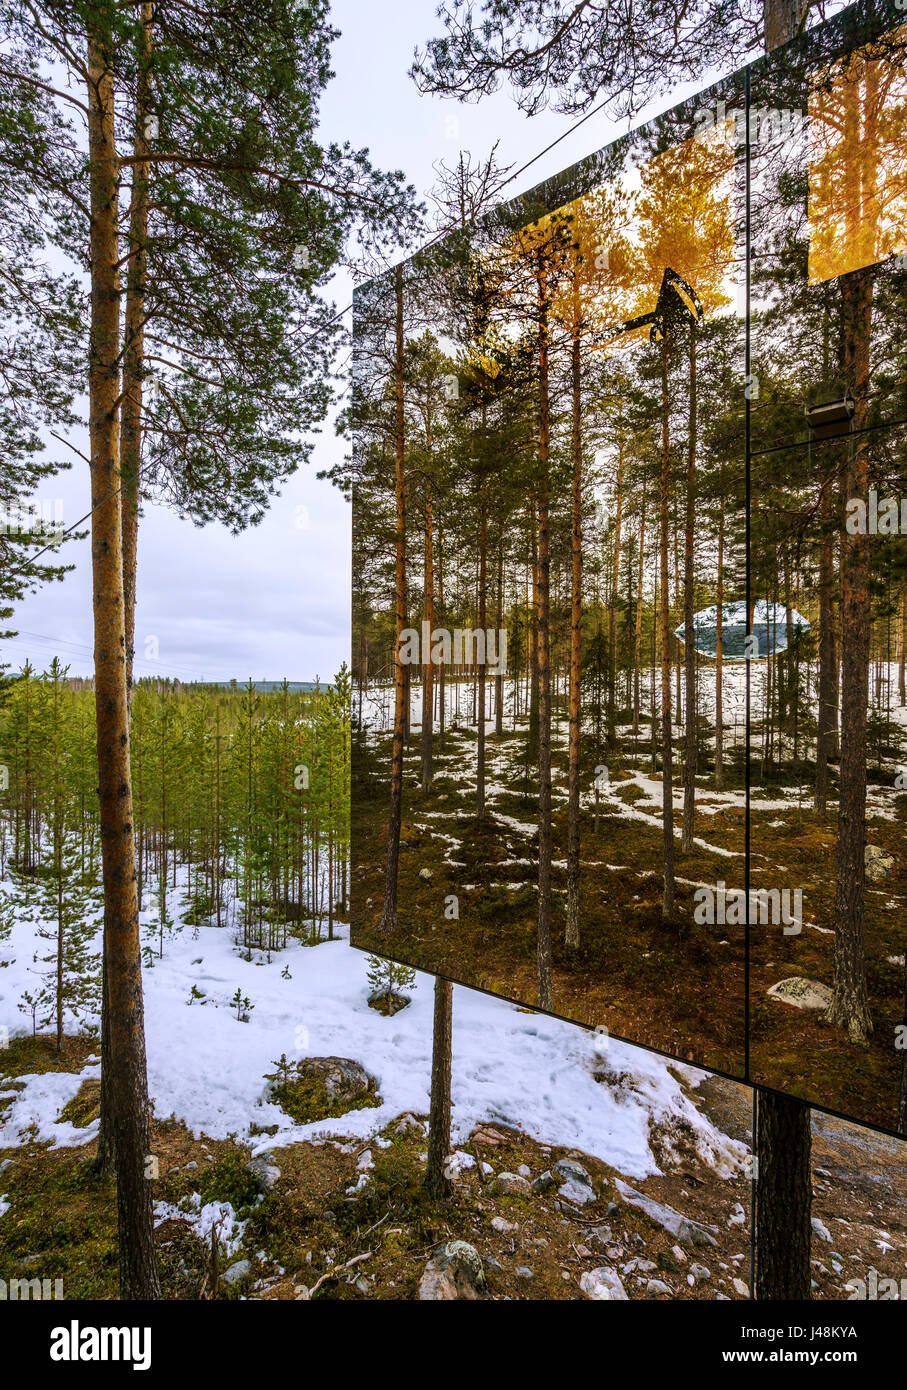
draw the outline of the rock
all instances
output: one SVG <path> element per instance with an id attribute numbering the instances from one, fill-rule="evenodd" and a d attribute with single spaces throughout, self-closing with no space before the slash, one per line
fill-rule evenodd
<path id="1" fill-rule="evenodd" d="M 791 1005 L 799 1009 L 828 1009 L 832 1000 L 832 990 L 820 981 L 800 976 L 793 976 L 778 982 L 767 990 L 769 996 Z"/>
<path id="2" fill-rule="evenodd" d="M 669 1295 L 673 1297 L 673 1289 L 666 1283 L 658 1279 L 649 1279 L 646 1285 L 646 1291 L 649 1296 Z"/>
<path id="3" fill-rule="evenodd" d="M 733 1278 L 733 1289 L 742 1297 L 749 1298 L 749 1287 L 738 1277 Z"/>
<path id="4" fill-rule="evenodd" d="M 591 1250 L 605 1253 L 613 1241 L 613 1234 L 610 1226 L 604 1225 L 590 1228 L 581 1233 L 581 1239 Z"/>
<path id="5" fill-rule="evenodd" d="M 681 1245 L 690 1248 L 700 1246 L 716 1246 L 717 1242 L 713 1233 L 718 1227 L 708 1227 L 684 1216 L 669 1206 L 659 1203 L 646 1195 L 638 1192 L 619 1179 L 615 1179 L 615 1185 L 625 1202 L 641 1211 L 653 1221 L 676 1238 Z"/>
<path id="6" fill-rule="evenodd" d="M 895 867 L 895 858 L 881 847 L 867 844 L 864 851 L 865 878 L 867 882 L 876 883 L 883 881 Z"/>
<path id="7" fill-rule="evenodd" d="M 531 1170 L 528 1165 L 522 1164 L 518 1166 L 517 1171 L 519 1175 L 529 1179 L 531 1176 Z"/>
<path id="8" fill-rule="evenodd" d="M 423 1138 L 425 1131 L 423 1123 L 417 1119 L 412 1113 L 407 1112 L 398 1119 L 393 1128 L 395 1134 L 405 1135 L 412 1134 Z"/>
<path id="9" fill-rule="evenodd" d="M 198 1164 L 195 1160 L 185 1163 L 185 1170 L 195 1170 L 198 1168 Z"/>
<path id="10" fill-rule="evenodd" d="M 811 1226 L 813 1231 L 824 1241 L 830 1244 L 832 1243 L 832 1237 L 828 1228 L 818 1216 L 811 1217 Z"/>
<path id="11" fill-rule="evenodd" d="M 369 1093 L 372 1082 L 368 1074 L 360 1064 L 352 1059 L 331 1056 L 327 1057 L 301 1059 L 296 1068 L 300 1079 L 315 1078 L 322 1080 L 328 1100 L 332 1105 L 336 1103 L 351 1103 L 360 1100 Z"/>
<path id="12" fill-rule="evenodd" d="M 742 1204 L 738 1202 L 735 1205 L 728 1219 L 728 1226 L 743 1225 L 746 1220 L 746 1213 Z"/>
<path id="13" fill-rule="evenodd" d="M 268 1161 L 271 1154 L 263 1154 L 253 1159 L 245 1165 L 246 1171 L 252 1176 L 260 1190 L 264 1192 L 270 1191 L 281 1177 L 281 1169 Z"/>
<path id="14" fill-rule="evenodd" d="M 10 1158 L 0 1162 L 0 1176 L 11 1168 L 16 1166 L 17 1160 Z"/>
<path id="15" fill-rule="evenodd" d="M 229 1286 L 234 1286 L 249 1275 L 251 1268 L 251 1264 L 249 1260 L 243 1259 L 231 1265 L 224 1273 L 222 1277 L 222 1281 Z"/>
<path id="16" fill-rule="evenodd" d="M 676 1245 L 672 1247 L 671 1252 L 680 1263 L 686 1263 L 687 1259 L 687 1255 L 680 1246 Z"/>
<path id="17" fill-rule="evenodd" d="M 502 1172 L 491 1182 L 491 1191 L 502 1195 L 523 1196 L 528 1197 L 532 1195 L 532 1189 L 526 1178 L 512 1172 Z"/>
<path id="18" fill-rule="evenodd" d="M 311 1298 L 310 1290 L 306 1285 L 294 1286 L 294 1299 L 297 1301 L 309 1301 Z"/>
<path id="19" fill-rule="evenodd" d="M 537 1194 L 543 1194 L 558 1186 L 558 1181 L 553 1175 L 550 1170 L 546 1170 L 533 1180 L 531 1184 L 532 1191 Z"/>
<path id="20" fill-rule="evenodd" d="M 575 1160 L 567 1158 L 558 1161 L 553 1167 L 552 1174 L 562 1180 L 558 1190 L 559 1197 L 572 1205 L 581 1207 L 597 1200 L 597 1194 L 592 1184 L 592 1180 L 586 1168 Z"/>
<path id="21" fill-rule="evenodd" d="M 433 877 L 433 873 L 431 869 L 427 867 L 424 867 L 419 870 L 419 878 L 424 881 L 430 881 Z"/>
<path id="22" fill-rule="evenodd" d="M 534 1277 L 534 1274 L 531 1268 L 526 1266 L 521 1266 L 517 1268 L 516 1273 L 519 1277 L 530 1279 Z"/>
<path id="23" fill-rule="evenodd" d="M 439 1247 L 428 1262 L 419 1284 L 418 1299 L 424 1301 L 478 1300 L 485 1289 L 485 1278 L 482 1259 L 477 1250 L 465 1241 L 452 1240 Z"/>
<path id="24" fill-rule="evenodd" d="M 492 1228 L 502 1234 L 506 1234 L 518 1230 L 518 1224 L 507 1220 L 506 1218 L 499 1216 L 494 1216 L 491 1221 Z"/>
<path id="25" fill-rule="evenodd" d="M 603 1266 L 594 1270 L 584 1272 L 580 1280 L 580 1287 L 590 1300 L 601 1301 L 605 1300 L 618 1301 L 629 1301 L 628 1296 L 617 1272 L 609 1266 Z"/>
<path id="26" fill-rule="evenodd" d="M 652 1273 L 657 1267 L 656 1262 L 649 1260 L 637 1260 L 636 1265 L 636 1273 L 643 1274 Z"/>
<path id="27" fill-rule="evenodd" d="M 709 1280 L 711 1277 L 711 1271 L 706 1267 L 699 1263 L 695 1262 L 690 1265 L 689 1270 L 691 1276 L 696 1282 Z"/>

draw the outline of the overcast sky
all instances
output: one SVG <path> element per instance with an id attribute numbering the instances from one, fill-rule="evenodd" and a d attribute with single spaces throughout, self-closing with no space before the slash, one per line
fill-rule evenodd
<path id="1" fill-rule="evenodd" d="M 340 458 L 344 447 L 328 424 L 317 444 L 313 464 L 290 479 L 261 525 L 236 538 L 218 524 L 199 529 L 159 506 L 146 505 L 140 528 L 136 646 L 136 676 L 159 673 L 183 679 L 330 679 L 344 659 L 349 660 L 350 508 L 339 493 L 314 475 Z M 323 135 L 368 147 L 378 167 L 401 168 L 422 193 L 433 184 L 435 161 L 455 162 L 461 148 L 482 159 L 499 138 L 499 163 L 519 167 L 574 125 L 576 120 L 547 113 L 526 120 L 505 91 L 470 106 L 421 96 L 407 75 L 414 47 L 436 32 L 435 0 L 395 0 L 392 11 L 365 0 L 335 0 L 331 20 L 343 32 L 333 49 L 334 78 L 322 102 Z M 77 567 L 62 583 L 47 586 L 18 606 L 12 620 L 19 637 L 3 644 L 2 660 L 18 669 L 27 657 L 41 670 L 58 653 L 75 674 L 91 674 L 92 632 L 89 541 L 67 544 L 64 556 Z M 599 114 L 568 135 L 507 190 L 510 197 L 605 144 L 620 131 Z M 88 468 L 76 457 L 51 492 L 62 501 L 67 526 L 89 510 Z M 350 285 L 345 277 L 336 280 L 332 294 L 338 307 L 349 303 Z M 85 435 L 73 434 L 72 443 L 86 452 Z"/>

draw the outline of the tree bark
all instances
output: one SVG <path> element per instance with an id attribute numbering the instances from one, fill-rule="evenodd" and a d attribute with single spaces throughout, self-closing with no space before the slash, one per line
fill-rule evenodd
<path id="1" fill-rule="evenodd" d="M 452 1189 L 448 1165 L 450 1154 L 452 1039 L 452 983 L 436 976 L 434 991 L 433 1038 L 428 1153 L 425 1182 L 430 1198 L 440 1199 L 449 1195 Z"/>
<path id="2" fill-rule="evenodd" d="M 572 442 L 573 464 L 571 506 L 571 612 L 569 698 L 567 892 L 565 943 L 568 950 L 576 952 L 580 944 L 579 903 L 580 849 L 579 815 L 580 811 L 581 671 L 582 629 L 582 445 L 580 313 L 578 287 L 574 289 L 574 312 L 575 324 L 572 347 Z"/>
<path id="3" fill-rule="evenodd" d="M 810 1256 L 812 1191 L 810 1161 L 811 1149 L 810 1112 L 808 1107 L 788 1097 L 768 1091 L 756 1091 L 758 1165 L 756 1179 L 755 1231 L 756 1255 L 755 1296 L 760 1300 L 808 1300 L 811 1296 Z"/>
<path id="4" fill-rule="evenodd" d="M 551 776 L 550 623 L 549 449 L 550 445 L 549 358 L 549 297 L 546 268 L 542 264 L 538 274 L 539 350 L 539 477 L 538 500 L 538 610 L 537 655 L 538 682 L 539 854 L 538 880 L 539 896 L 537 942 L 537 987 L 539 1008 L 553 1010 L 552 955 L 552 900 L 551 883 L 552 861 Z"/>
<path id="5" fill-rule="evenodd" d="M 660 489 L 660 590 L 661 666 L 661 734 L 663 807 L 663 853 L 664 883 L 662 917 L 666 923 L 673 919 L 675 902 L 672 749 L 671 645 L 669 579 L 669 510 L 670 454 L 668 377 L 668 353 L 667 340 L 663 338 L 661 344 L 661 466 Z"/>
<path id="6" fill-rule="evenodd" d="M 91 215 L 90 222 L 91 298 L 89 376 L 89 420 L 92 501 L 91 530 L 99 812 L 105 909 L 104 918 L 109 1095 L 117 1178 L 120 1294 L 125 1299 L 154 1299 L 160 1292 L 154 1246 L 151 1189 L 146 1170 L 150 1142 L 131 777 L 123 585 L 118 420 L 119 373 L 118 176 L 111 60 L 113 45 L 110 10 L 104 0 L 87 10 L 88 116 Z"/>
<path id="7" fill-rule="evenodd" d="M 696 346 L 696 328 L 691 324 L 689 357 L 690 379 L 689 429 L 684 562 L 684 617 L 686 641 L 684 645 L 685 701 L 684 799 L 681 844 L 681 851 L 688 854 L 693 846 L 698 745 L 697 733 L 696 668 L 696 648 L 693 640 L 694 598 L 694 535 L 698 413 L 697 409 Z"/>
<path id="8" fill-rule="evenodd" d="M 404 328 L 402 267 L 397 266 L 395 283 L 395 348 L 393 377 L 395 410 L 395 489 L 396 511 L 395 607 L 396 625 L 395 666 L 395 705 L 384 904 L 379 933 L 388 934 L 397 927 L 397 890 L 402 812 L 403 761 L 407 726 L 406 704 L 408 697 L 407 669 L 402 660 L 401 641 L 406 624 L 406 533 L 404 371 Z"/>

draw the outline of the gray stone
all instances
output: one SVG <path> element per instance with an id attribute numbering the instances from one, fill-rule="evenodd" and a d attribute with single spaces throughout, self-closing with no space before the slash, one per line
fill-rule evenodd
<path id="1" fill-rule="evenodd" d="M 649 1279 L 646 1285 L 646 1291 L 648 1295 L 654 1297 L 660 1295 L 673 1295 L 673 1288 L 661 1280 L 657 1279 Z"/>
<path id="2" fill-rule="evenodd" d="M 531 1184 L 532 1191 L 537 1194 L 543 1194 L 558 1186 L 558 1181 L 553 1175 L 550 1170 L 546 1170 L 533 1180 Z"/>
<path id="3" fill-rule="evenodd" d="M 811 1217 L 811 1228 L 822 1240 L 830 1244 L 832 1243 L 832 1237 L 828 1228 L 818 1216 Z"/>
<path id="4" fill-rule="evenodd" d="M 222 1277 L 223 1282 L 229 1286 L 234 1286 L 249 1275 L 251 1268 L 251 1262 L 247 1259 L 243 1259 L 231 1265 L 224 1273 Z"/>
<path id="5" fill-rule="evenodd" d="M 603 1225 L 596 1227 L 591 1227 L 581 1233 L 581 1240 L 592 1250 L 605 1254 L 614 1241 L 611 1226 Z"/>
<path id="6" fill-rule="evenodd" d="M 609 1266 L 603 1266 L 594 1270 L 584 1272 L 580 1280 L 580 1287 L 590 1300 L 599 1301 L 630 1301 L 617 1272 Z"/>
<path id="7" fill-rule="evenodd" d="M 574 1160 L 567 1158 L 559 1160 L 553 1167 L 552 1173 L 562 1181 L 557 1192 L 560 1198 L 574 1206 L 582 1207 L 597 1200 L 597 1195 L 586 1167 Z"/>
<path id="8" fill-rule="evenodd" d="M 718 1227 L 709 1227 L 685 1217 L 670 1206 L 658 1202 L 644 1194 L 638 1192 L 620 1179 L 615 1179 L 615 1186 L 625 1202 L 641 1211 L 653 1221 L 676 1238 L 680 1245 L 690 1248 L 698 1246 L 717 1246 L 714 1233 Z"/>
<path id="9" fill-rule="evenodd" d="M 876 883 L 884 881 L 895 867 L 895 858 L 881 847 L 867 844 L 864 850 L 865 877 L 867 882 Z"/>
<path id="10" fill-rule="evenodd" d="M 485 1279 L 482 1258 L 473 1246 L 464 1241 L 452 1240 L 439 1247 L 428 1262 L 419 1283 L 418 1296 L 419 1301 L 430 1301 L 477 1300 L 485 1290 Z"/>
<path id="11" fill-rule="evenodd" d="M 821 981 L 799 976 L 793 976 L 778 982 L 767 990 L 768 995 L 799 1009 L 808 1009 L 825 1010 L 830 1006 L 832 999 L 832 990 Z"/>
<path id="12" fill-rule="evenodd" d="M 532 1189 L 526 1178 L 512 1172 L 501 1172 L 492 1182 L 491 1191 L 503 1195 L 523 1196 L 528 1197 L 532 1195 Z"/>
<path id="13" fill-rule="evenodd" d="M 689 1270 L 690 1274 L 697 1282 L 702 1281 L 708 1281 L 711 1277 L 711 1271 L 706 1267 L 699 1263 L 695 1262 L 690 1265 Z"/>
<path id="14" fill-rule="evenodd" d="M 269 1192 L 281 1177 L 281 1169 L 268 1161 L 272 1156 L 263 1154 L 249 1161 L 246 1165 L 246 1170 L 255 1181 L 261 1192 Z"/>

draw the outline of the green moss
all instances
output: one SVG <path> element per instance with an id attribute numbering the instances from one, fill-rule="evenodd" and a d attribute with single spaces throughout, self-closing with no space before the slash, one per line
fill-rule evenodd
<path id="1" fill-rule="evenodd" d="M 84 1081 L 76 1094 L 61 1110 L 58 1117 L 59 1121 L 67 1121 L 77 1127 L 86 1127 L 100 1116 L 101 1080 L 89 1078 Z"/>

